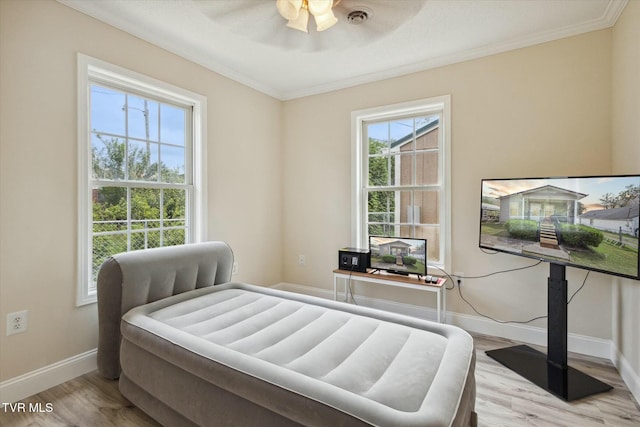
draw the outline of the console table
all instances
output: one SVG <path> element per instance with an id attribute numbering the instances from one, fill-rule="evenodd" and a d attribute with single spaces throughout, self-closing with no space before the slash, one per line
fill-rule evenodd
<path id="1" fill-rule="evenodd" d="M 344 279 L 344 287 L 347 303 L 349 300 L 348 283 L 350 279 L 362 282 L 370 282 L 385 285 L 414 289 L 436 293 L 437 305 L 437 321 L 441 323 L 445 323 L 446 305 L 446 287 L 445 289 L 446 278 L 438 278 L 437 283 L 425 283 L 423 279 L 421 280 L 415 277 L 409 276 L 395 275 L 382 272 L 378 272 L 374 273 L 370 272 L 365 273 L 339 269 L 333 270 L 334 282 L 334 300 L 337 300 L 338 292 L 338 279 Z"/>

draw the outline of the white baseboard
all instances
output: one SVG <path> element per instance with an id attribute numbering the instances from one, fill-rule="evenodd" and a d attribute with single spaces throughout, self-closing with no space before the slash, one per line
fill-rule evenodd
<path id="1" fill-rule="evenodd" d="M 0 383 L 0 402 L 5 403 L 13 403 L 38 393 L 82 375 L 97 369 L 97 350 L 94 349 L 50 365 L 19 376 Z"/>
<path id="2" fill-rule="evenodd" d="M 622 378 L 637 402 L 640 402 L 640 376 L 633 369 L 625 357 L 620 352 L 618 348 L 614 348 L 612 361 L 618 370 Z"/>
<path id="3" fill-rule="evenodd" d="M 485 318 L 447 311 L 445 315 L 446 322 L 460 327 L 471 332 L 510 339 L 530 344 L 546 346 L 547 342 L 547 333 L 546 328 L 533 327 L 526 325 L 497 323 Z M 431 308 L 356 295 L 357 304 L 435 321 L 436 317 L 436 310 Z M 609 340 L 574 334 L 568 334 L 568 351 L 611 360 L 613 355 L 611 341 Z M 283 282 L 272 287 L 276 288 L 329 299 L 333 299 L 334 295 L 333 290 L 319 288 Z M 345 297 L 344 292 L 338 292 L 338 299 L 344 301 Z"/>
<path id="4" fill-rule="evenodd" d="M 546 328 L 535 327 L 521 324 L 505 323 L 498 323 L 482 317 L 448 312 L 446 318 L 448 323 L 454 325 L 458 326 L 468 331 L 476 333 L 509 339 L 535 345 L 543 346 L 547 346 L 547 332 Z M 567 343 L 568 351 L 571 352 L 611 360 L 612 355 L 611 348 L 611 341 L 605 339 L 569 333 L 567 339 Z"/>

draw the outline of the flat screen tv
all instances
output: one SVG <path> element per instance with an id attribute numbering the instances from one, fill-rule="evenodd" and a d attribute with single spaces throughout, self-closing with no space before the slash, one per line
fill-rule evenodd
<path id="1" fill-rule="evenodd" d="M 549 276 L 547 282 L 547 354 L 524 345 L 486 351 L 487 355 L 551 393 L 565 400 L 570 401 L 610 390 L 611 386 L 568 365 L 568 282 L 566 278 L 566 266 L 575 267 L 640 280 L 639 223 L 640 175 L 612 176 L 500 179 L 482 179 L 479 246 L 482 248 L 541 260 L 549 263 Z"/>
<path id="2" fill-rule="evenodd" d="M 426 275 L 426 247 L 427 243 L 426 239 L 407 238 L 382 236 L 369 236 L 369 247 L 371 255 L 371 268 L 404 275 L 413 274 L 420 276 Z"/>
<path id="3" fill-rule="evenodd" d="M 639 226 L 640 175 L 613 176 L 499 179 L 482 179 L 479 247 L 541 260 L 547 262 L 605 273 L 640 280 Z"/>

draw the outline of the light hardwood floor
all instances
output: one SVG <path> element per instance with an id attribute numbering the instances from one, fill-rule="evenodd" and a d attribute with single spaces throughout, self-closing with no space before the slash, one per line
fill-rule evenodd
<path id="1" fill-rule="evenodd" d="M 556 426 L 561 427 L 590 427 L 594 426 L 640 427 L 640 408 L 610 361 L 584 356 L 569 354 L 570 365 L 613 386 L 611 391 L 568 403 L 554 397 L 525 380 L 485 355 L 485 351 L 510 345 L 514 342 L 493 337 L 474 335 L 477 351 L 476 379 L 477 383 L 477 395 L 476 408 L 480 427 Z M 6 412 L 0 408 L 0 426 L 40 426 L 44 427 L 65 426 L 158 426 L 155 422 L 124 399 L 118 391 L 117 382 L 103 379 L 95 371 L 23 400 L 25 404 L 40 403 L 43 413 Z"/>

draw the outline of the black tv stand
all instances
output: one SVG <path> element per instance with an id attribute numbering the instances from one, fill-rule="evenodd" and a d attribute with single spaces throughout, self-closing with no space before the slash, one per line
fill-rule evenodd
<path id="1" fill-rule="evenodd" d="M 567 292 L 566 269 L 564 265 L 551 263 L 548 284 L 548 308 L 547 355 L 526 345 L 520 345 L 501 349 L 486 351 L 487 355 L 537 385 L 554 395 L 566 401 L 571 401 L 610 390 L 611 386 L 577 370 L 567 365 Z"/>

